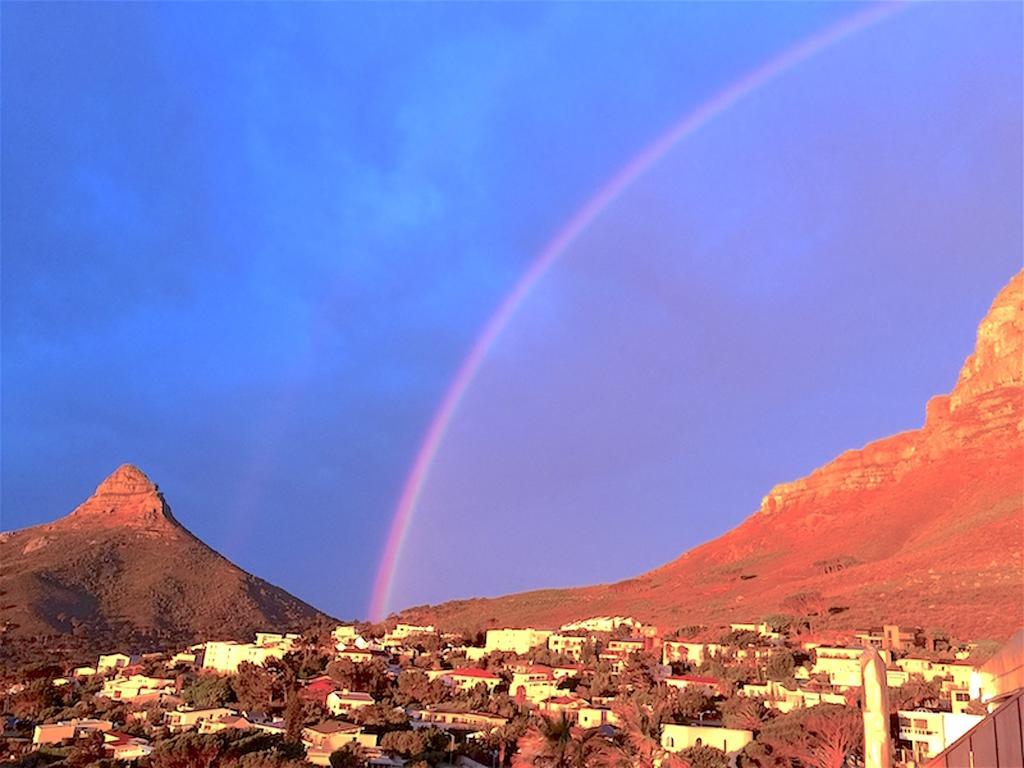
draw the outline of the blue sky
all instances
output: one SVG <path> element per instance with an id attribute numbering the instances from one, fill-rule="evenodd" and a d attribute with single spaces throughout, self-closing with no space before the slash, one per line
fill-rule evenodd
<path id="1" fill-rule="evenodd" d="M 363 615 L 393 507 L 424 431 L 452 376 L 490 314 L 541 247 L 599 185 L 682 115 L 779 51 L 863 6 L 840 4 L 34 4 L 6 4 L 2 29 L 2 522 L 5 529 L 47 521 L 72 509 L 115 465 L 131 460 L 162 486 L 181 521 L 229 558 L 338 616 Z M 925 396 L 948 389 L 986 304 L 1020 261 L 1020 97 L 1020 7 L 945 5 L 910 9 L 815 60 L 738 106 L 677 150 L 602 217 L 530 299 L 486 364 L 446 442 L 409 544 L 398 603 L 541 585 L 623 577 L 651 567 L 741 520 L 771 484 L 808 470 L 843 448 L 920 422 Z M 517 533 L 562 518 L 579 554 L 559 562 L 544 545 L 501 567 L 445 553 L 460 529 L 506 553 Z M 736 338 L 736 323 L 771 316 L 744 356 L 707 353 Z M 637 525 L 666 535 L 624 537 L 609 524 L 624 499 L 634 499 Z M 599 423 L 591 454 L 568 463 L 582 424 Z M 766 383 L 745 369 L 756 356 L 788 362 Z M 700 456 L 673 449 L 673 426 L 686 423 Z M 614 366 L 608 355 L 610 331 L 631 360 L 655 366 Z M 615 451 L 638 441 L 651 455 L 634 467 Z M 857 231 L 870 259 L 835 249 Z M 665 323 L 643 310 L 658 300 L 683 324 Z M 534 382 L 546 406 L 529 401 L 516 373 Z M 619 371 L 613 391 L 596 384 L 594 372 Z M 683 407 L 717 392 L 700 419 Z M 764 445 L 765 434 L 790 427 L 781 447 Z M 824 318 L 817 336 L 801 336 L 810 316 Z M 676 339 L 686 354 L 658 355 Z M 619 547 L 613 558 L 585 554 Z"/>

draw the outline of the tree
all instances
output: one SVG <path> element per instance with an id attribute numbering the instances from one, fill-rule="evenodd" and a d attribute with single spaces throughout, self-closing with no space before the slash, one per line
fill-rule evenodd
<path id="1" fill-rule="evenodd" d="M 601 735 L 597 729 L 586 730 L 574 727 L 564 716 L 557 719 L 542 718 L 528 729 L 518 741 L 518 751 L 512 761 L 513 768 L 628 768 L 631 764 L 622 751 Z"/>
<path id="2" fill-rule="evenodd" d="M 158 743 L 157 747 L 148 759 L 147 768 L 251 768 L 301 768 L 304 751 L 301 745 L 297 748 L 284 743 L 279 735 L 245 730 L 230 729 L 213 734 L 202 735 L 194 733 L 182 734 Z"/>
<path id="3" fill-rule="evenodd" d="M 351 712 L 350 716 L 353 721 L 366 727 L 371 731 L 380 731 L 407 724 L 408 718 L 402 710 L 377 703 L 355 709 Z"/>
<path id="4" fill-rule="evenodd" d="M 309 647 L 304 646 L 285 654 L 282 660 L 285 664 L 293 669 L 299 678 L 310 678 L 323 674 L 330 658 L 315 646 Z"/>
<path id="5" fill-rule="evenodd" d="M 662 747 L 660 737 L 662 725 L 667 722 L 672 712 L 673 699 L 665 697 L 653 697 L 649 703 L 642 702 L 636 696 L 618 702 L 614 708 L 619 720 L 620 736 L 622 740 L 620 746 L 621 753 L 627 760 L 627 764 L 636 768 L 653 768 L 658 765 L 667 768 L 674 765 L 674 756 Z"/>
<path id="6" fill-rule="evenodd" d="M 654 686 L 657 677 L 656 672 L 658 662 L 650 652 L 642 652 L 630 655 L 619 677 L 619 690 L 645 690 Z"/>
<path id="7" fill-rule="evenodd" d="M 103 734 L 99 731 L 87 736 L 76 740 L 65 762 L 67 768 L 82 768 L 93 765 L 105 757 L 103 746 L 104 742 Z"/>
<path id="8" fill-rule="evenodd" d="M 506 755 L 514 752 L 517 742 L 526 732 L 529 726 L 529 720 L 523 716 L 516 716 L 510 718 L 508 723 L 493 730 L 485 737 L 489 746 L 498 751 L 498 768 L 505 766 Z"/>
<path id="9" fill-rule="evenodd" d="M 386 664 L 378 659 L 357 663 L 347 659 L 338 659 L 327 664 L 326 673 L 342 687 L 350 690 L 370 693 L 377 700 L 389 697 L 391 692 L 391 681 Z"/>
<path id="10" fill-rule="evenodd" d="M 301 742 L 301 735 L 304 724 L 304 720 L 302 702 L 299 696 L 297 687 L 292 687 L 287 691 L 284 717 L 285 725 L 285 742 L 293 744 L 297 744 Z"/>
<path id="11" fill-rule="evenodd" d="M 384 734 L 379 745 L 386 752 L 406 758 L 414 762 L 422 760 L 432 764 L 440 760 L 452 744 L 447 734 L 435 729 L 391 731 Z"/>
<path id="12" fill-rule="evenodd" d="M 211 768 L 221 751 L 221 746 L 217 740 L 191 733 L 178 736 L 159 744 L 149 758 L 149 768 Z"/>
<path id="13" fill-rule="evenodd" d="M 719 638 L 719 642 L 724 645 L 739 648 L 745 648 L 749 646 L 758 644 L 761 639 L 759 634 L 753 630 L 743 629 L 731 630 L 725 633 Z"/>
<path id="14" fill-rule="evenodd" d="M 680 689 L 675 689 L 668 702 L 671 716 L 676 719 L 687 720 L 697 720 L 714 713 L 716 708 L 710 696 L 701 687 L 693 686 L 687 686 Z"/>
<path id="15" fill-rule="evenodd" d="M 613 695 L 616 691 L 610 665 L 603 661 L 598 663 L 590 677 L 589 682 L 589 693 L 591 698 L 596 697 L 601 697 Z"/>
<path id="16" fill-rule="evenodd" d="M 794 674 L 795 672 L 795 664 L 794 657 L 791 651 L 785 648 L 782 648 L 772 653 L 769 658 L 766 665 L 765 673 L 768 680 L 776 681 L 786 683 L 791 683 L 795 682 Z"/>
<path id="17" fill-rule="evenodd" d="M 61 698 L 59 690 L 47 679 L 36 679 L 29 683 L 18 693 L 14 695 L 10 708 L 11 713 L 20 719 L 37 720 L 45 710 L 61 705 Z"/>
<path id="18" fill-rule="evenodd" d="M 422 754 L 428 749 L 429 743 L 426 732 L 413 730 L 402 730 L 400 731 L 391 731 L 384 734 L 380 742 L 381 749 L 389 753 L 408 758 L 414 757 Z"/>
<path id="19" fill-rule="evenodd" d="M 777 613 L 764 616 L 762 620 L 766 623 L 776 632 L 788 632 L 791 628 L 794 622 L 794 616 Z"/>
<path id="20" fill-rule="evenodd" d="M 365 752 L 362 746 L 354 742 L 350 742 L 339 749 L 332 752 L 329 757 L 329 761 L 331 768 L 362 768 L 366 765 L 367 759 Z"/>
<path id="21" fill-rule="evenodd" d="M 532 726 L 518 739 L 517 752 L 512 761 L 512 768 L 569 768 L 570 744 L 572 737 L 572 730 L 569 722 L 564 716 L 557 719 L 542 718 Z"/>
<path id="22" fill-rule="evenodd" d="M 730 763 L 728 757 L 723 751 L 716 748 L 704 745 L 698 745 L 683 750 L 677 753 L 676 757 L 680 764 L 686 768 L 729 768 Z"/>
<path id="23" fill-rule="evenodd" d="M 775 766 L 795 761 L 808 768 L 842 768 L 848 758 L 860 749 L 863 737 L 862 719 L 859 710 L 842 705 L 824 704 L 806 709 L 798 709 L 772 719 L 765 724 L 758 738 L 757 746 L 745 751 L 745 765 Z"/>
<path id="24" fill-rule="evenodd" d="M 231 685 L 240 708 L 245 711 L 267 711 L 272 707 L 276 691 L 281 699 L 283 694 L 280 676 L 270 669 L 247 662 L 242 662 L 238 667 L 237 673 L 231 681 Z"/>
<path id="25" fill-rule="evenodd" d="M 847 760 L 847 756 L 857 749 L 861 748 L 863 740 L 863 728 L 862 719 L 859 713 L 847 707 L 837 707 L 833 709 L 824 709 L 820 706 L 812 708 L 811 713 L 807 720 L 807 728 L 810 733 L 808 763 L 815 768 L 843 768 Z"/>
<path id="26" fill-rule="evenodd" d="M 782 606 L 786 609 L 805 619 L 809 628 L 811 625 L 810 616 L 819 616 L 826 610 L 827 602 L 823 595 L 819 591 L 808 590 L 795 593 L 788 596 L 783 600 Z"/>
<path id="27" fill-rule="evenodd" d="M 204 675 L 199 677 L 183 689 L 182 695 L 187 703 L 197 708 L 202 708 L 219 706 L 234 701 L 234 692 L 227 678 L 211 675 Z"/>
<path id="28" fill-rule="evenodd" d="M 758 698 L 737 695 L 725 700 L 720 706 L 721 713 L 726 727 L 752 731 L 756 733 L 760 731 L 764 722 L 770 717 L 769 713 L 762 700 Z"/>
<path id="29" fill-rule="evenodd" d="M 904 684 L 894 689 L 890 689 L 890 711 L 914 709 L 924 706 L 937 706 L 942 697 L 940 680 L 925 681 L 919 673 L 910 676 Z"/>

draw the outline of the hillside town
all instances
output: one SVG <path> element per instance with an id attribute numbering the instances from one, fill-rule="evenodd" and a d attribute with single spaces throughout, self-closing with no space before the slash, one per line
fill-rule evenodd
<path id="1" fill-rule="evenodd" d="M 171 652 L 136 654 L 131 648 L 114 649 L 79 666 L 36 665 L 4 673 L 2 761 L 14 766 L 137 766 L 141 768 L 296 768 L 300 766 L 399 768 L 503 766 L 647 766 L 663 768 L 838 768 L 865 765 L 866 658 L 882 660 L 888 725 L 878 737 L 892 764 L 903 768 L 1012 765 L 1011 751 L 1020 756 L 1022 630 L 1001 647 L 893 625 L 847 632 L 816 631 L 813 622 L 781 616 L 720 627 L 695 626 L 664 629 L 623 616 L 590 618 L 553 629 L 495 628 L 473 633 L 443 632 L 434 626 L 397 623 L 324 626 L 299 634 L 260 632 L 249 642 L 213 639 Z"/>

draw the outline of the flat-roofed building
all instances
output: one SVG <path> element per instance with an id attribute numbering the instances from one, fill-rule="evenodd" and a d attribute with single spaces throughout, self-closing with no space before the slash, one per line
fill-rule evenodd
<path id="1" fill-rule="evenodd" d="M 325 703 L 328 710 L 334 715 L 346 714 L 354 710 L 373 705 L 377 702 L 369 693 L 356 691 L 343 690 L 341 691 L 335 691 L 327 695 Z"/>
<path id="2" fill-rule="evenodd" d="M 633 617 L 621 616 L 597 616 L 564 624 L 560 627 L 560 631 L 581 631 L 610 633 L 622 626 L 626 626 L 637 631 L 644 625 Z"/>
<path id="3" fill-rule="evenodd" d="M 862 683 L 860 661 L 863 651 L 863 647 L 827 646 L 821 645 L 814 649 L 815 661 L 811 669 L 812 673 L 826 675 L 830 684 L 837 687 L 848 688 L 860 687 Z M 891 656 L 888 650 L 879 650 L 879 654 L 887 665 L 891 663 Z"/>
<path id="4" fill-rule="evenodd" d="M 720 681 L 716 678 L 708 676 L 696 675 L 679 675 L 666 677 L 662 679 L 668 686 L 680 689 L 691 688 L 697 688 L 710 695 L 717 693 L 720 689 Z"/>
<path id="5" fill-rule="evenodd" d="M 611 708 L 603 706 L 582 706 L 577 713 L 577 721 L 579 726 L 586 729 L 600 727 L 606 725 L 616 726 L 619 722 L 619 717 Z"/>
<path id="6" fill-rule="evenodd" d="M 168 694 L 173 692 L 175 687 L 175 679 L 154 678 L 139 674 L 121 678 L 114 678 L 106 680 L 97 695 L 112 699 L 129 701 L 152 694 Z"/>
<path id="7" fill-rule="evenodd" d="M 238 714 L 233 710 L 225 707 L 195 708 L 184 707 L 165 713 L 164 722 L 172 733 L 195 729 L 200 727 L 204 722 L 218 720 L 223 717 Z"/>
<path id="8" fill-rule="evenodd" d="M 483 684 L 489 692 L 494 690 L 502 681 L 499 676 L 487 670 L 479 668 L 467 667 L 445 671 L 442 676 L 458 689 L 469 691 Z"/>
<path id="9" fill-rule="evenodd" d="M 576 720 L 578 711 L 589 703 L 586 700 L 580 697 L 562 692 L 563 695 L 557 695 L 549 697 L 541 701 L 538 706 L 539 711 L 550 717 L 556 717 L 563 716 L 568 720 Z"/>
<path id="10" fill-rule="evenodd" d="M 59 743 L 66 740 L 80 738 L 98 732 L 108 732 L 114 727 L 111 720 L 91 719 L 72 719 L 72 720 L 49 724 L 35 725 L 32 741 L 34 745 L 39 745 Z"/>
<path id="11" fill-rule="evenodd" d="M 677 752 L 697 746 L 709 746 L 721 750 L 730 756 L 737 753 L 753 740 L 753 732 L 748 730 L 728 728 L 710 725 L 690 725 L 666 724 L 662 726 L 661 741 L 662 747 L 671 752 Z"/>
<path id="12" fill-rule="evenodd" d="M 268 659 L 273 658 L 282 659 L 289 649 L 291 644 L 286 643 L 278 645 L 259 645 L 255 643 L 241 643 L 234 641 L 211 641 L 204 644 L 202 667 L 223 674 L 234 674 L 241 663 L 246 662 L 259 666 L 264 664 Z"/>
<path id="13" fill-rule="evenodd" d="M 133 661 L 132 657 L 126 654 L 120 653 L 113 653 L 99 656 L 96 668 L 97 673 L 102 674 L 106 672 L 114 671 L 130 665 Z"/>
<path id="14" fill-rule="evenodd" d="M 569 657 L 579 662 L 583 658 L 584 649 L 591 645 L 592 641 L 587 635 L 578 634 L 552 633 L 548 638 L 548 648 L 554 653 L 558 653 Z"/>
<path id="15" fill-rule="evenodd" d="M 428 707 L 428 708 L 410 711 L 411 725 L 415 728 L 433 727 L 443 730 L 457 730 L 489 732 L 508 723 L 506 718 L 491 714 L 469 711 L 458 711 L 441 707 Z"/>
<path id="16" fill-rule="evenodd" d="M 497 651 L 512 652 L 523 655 L 537 647 L 546 645 L 548 638 L 553 632 L 531 628 L 505 628 L 487 630 L 485 644 L 485 649 L 489 652 Z"/>
<path id="17" fill-rule="evenodd" d="M 377 747 L 377 735 L 362 732 L 361 726 L 351 723 L 334 719 L 329 719 L 312 726 L 305 727 L 302 731 L 302 742 L 310 752 L 322 752 L 328 755 L 347 744 L 353 742 L 365 748 Z"/>
<path id="18" fill-rule="evenodd" d="M 716 643 L 708 643 L 692 640 L 665 640 L 662 645 L 662 664 L 667 665 L 679 662 L 684 662 L 698 666 L 711 657 L 721 653 L 723 647 Z"/>
<path id="19" fill-rule="evenodd" d="M 1024 688 L 1013 694 L 1000 697 L 996 708 L 929 762 L 925 768 L 961 768 L 968 766 L 991 768 L 1019 768 L 1024 765 L 1024 741 L 1020 738 L 1024 728 Z"/>
<path id="20" fill-rule="evenodd" d="M 938 755 L 983 719 L 981 715 L 957 714 L 924 710 L 899 710 L 898 715 L 898 733 L 897 750 L 904 761 L 920 764 Z"/>

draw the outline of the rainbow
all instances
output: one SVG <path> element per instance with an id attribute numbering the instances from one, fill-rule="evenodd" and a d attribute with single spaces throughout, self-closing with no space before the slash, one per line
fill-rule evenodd
<path id="1" fill-rule="evenodd" d="M 375 580 L 369 608 L 370 620 L 379 621 L 385 616 L 396 568 L 412 517 L 434 458 L 462 399 L 491 348 L 532 289 L 578 236 L 628 187 L 656 163 L 678 143 L 698 130 L 744 97 L 782 74 L 826 49 L 890 16 L 908 5 L 901 2 L 873 5 L 834 24 L 800 42 L 738 80 L 688 114 L 635 157 L 590 198 L 546 245 L 491 316 L 452 380 L 425 434 L 397 504 Z"/>

